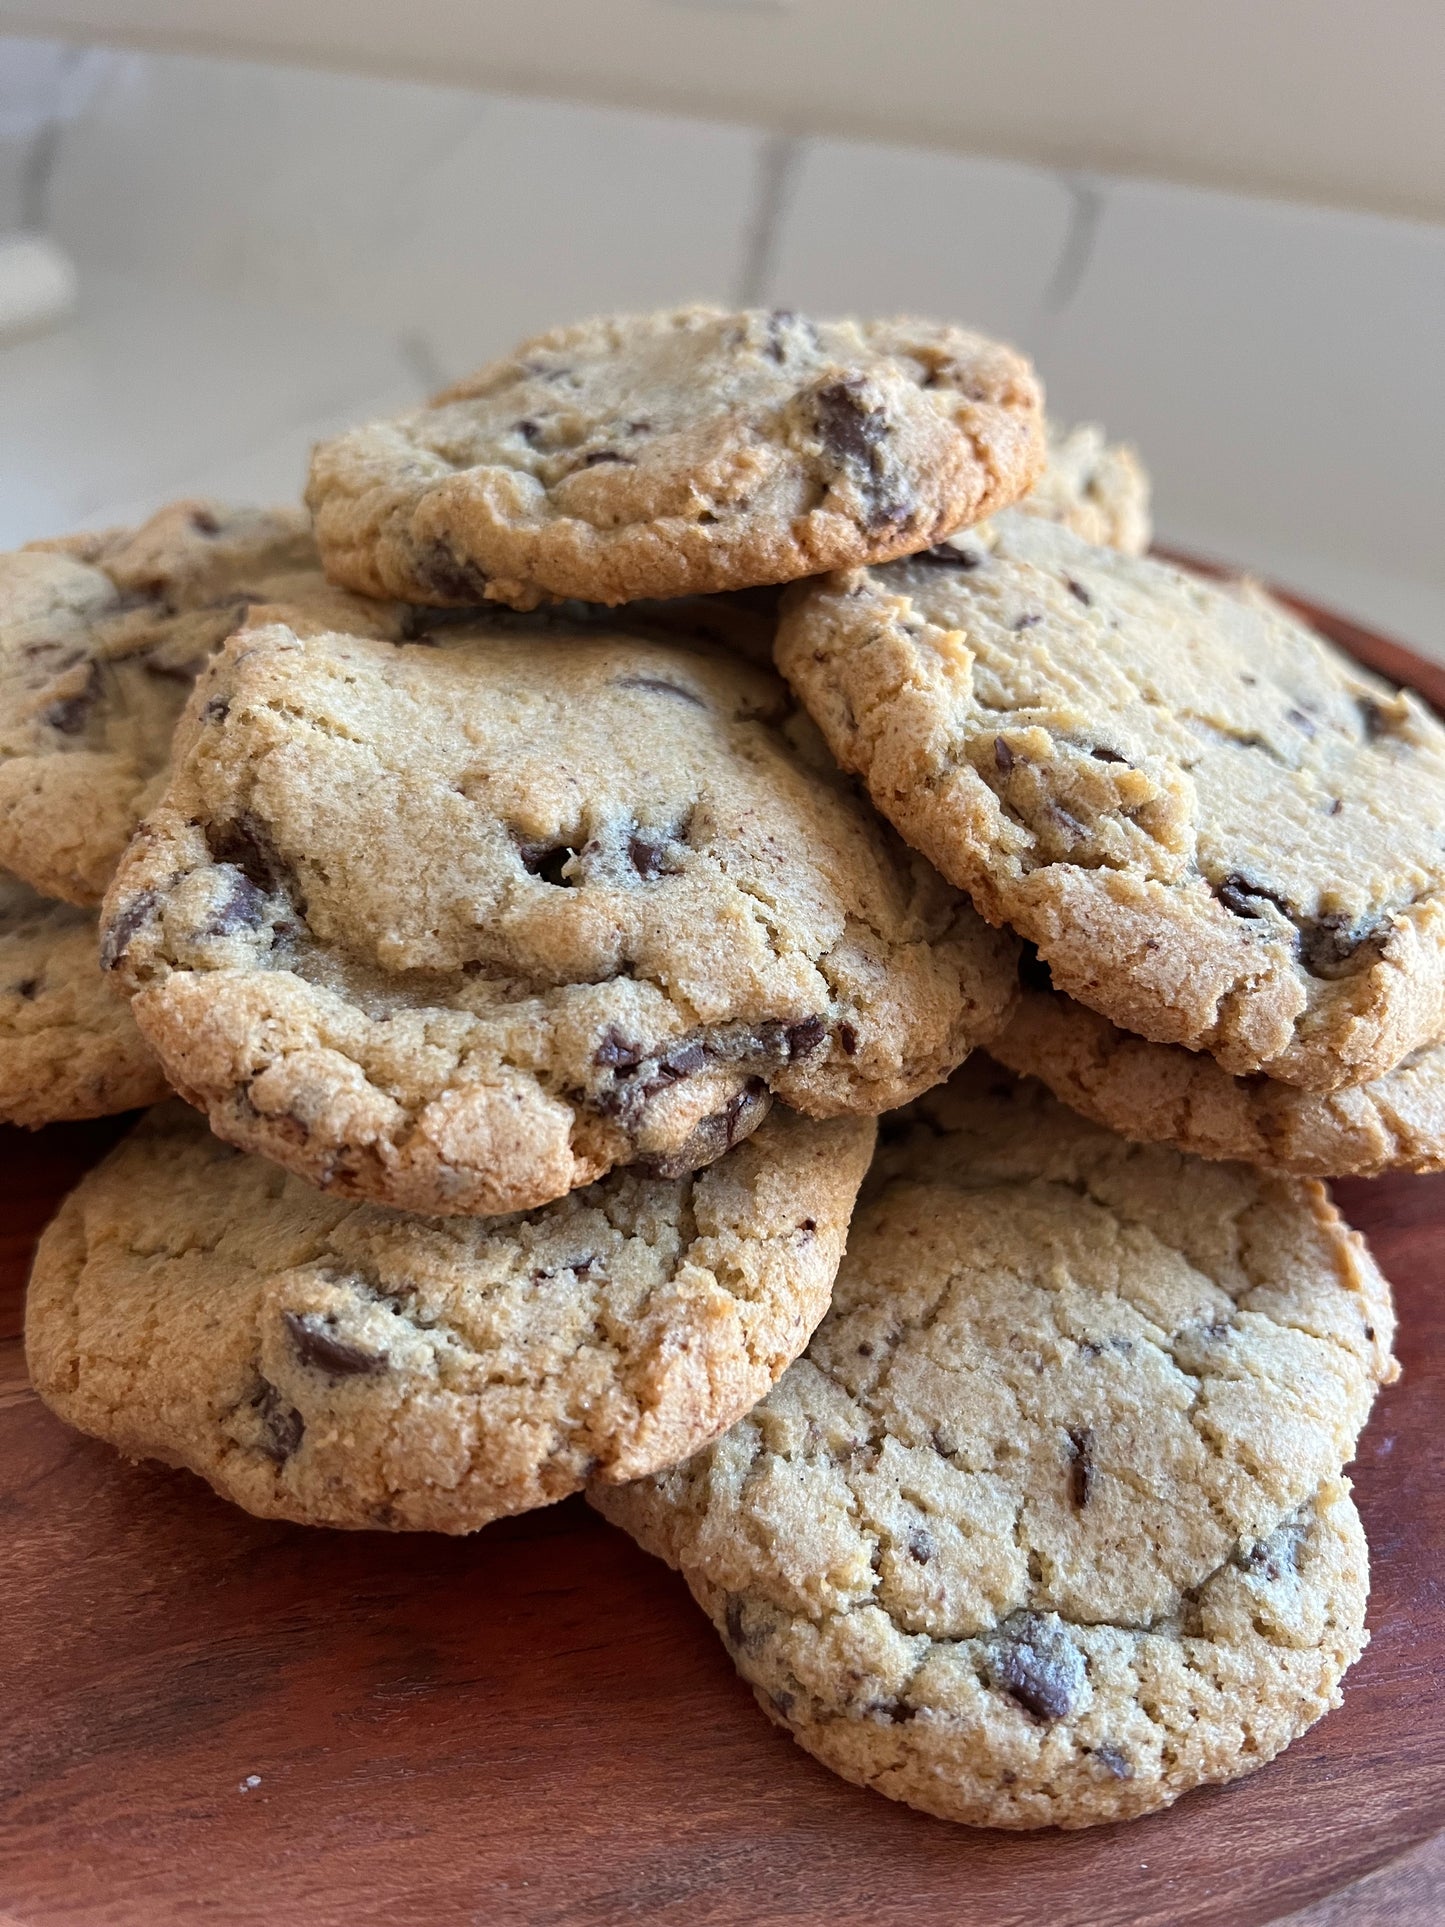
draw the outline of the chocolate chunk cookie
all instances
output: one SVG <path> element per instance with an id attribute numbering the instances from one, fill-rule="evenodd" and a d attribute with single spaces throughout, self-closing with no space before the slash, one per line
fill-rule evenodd
<path id="1" fill-rule="evenodd" d="M 153 799 L 167 759 L 172 729 L 201 663 L 214 646 L 265 603 L 280 603 L 330 627 L 389 634 L 403 619 L 393 607 L 368 608 L 321 577 L 304 515 L 292 509 L 247 510 L 188 500 L 173 504 L 136 530 L 64 538 L 0 556 L 0 861 L 44 893 L 83 905 L 97 904 L 135 824 Z"/>
<path id="2" fill-rule="evenodd" d="M 1013 1017 L 989 1047 L 993 1055 L 1019 1073 L 1037 1076 L 1074 1109 L 1134 1140 L 1164 1142 L 1206 1158 L 1241 1160 L 1271 1169 L 1312 1177 L 1372 1176 L 1391 1171 L 1427 1172 L 1445 1169 L 1445 1044 L 1416 1050 L 1391 1072 L 1369 1083 L 1329 1093 L 1311 1093 L 1264 1076 L 1232 1077 L 1208 1054 L 1148 1042 L 1117 1029 L 1109 1020 L 1047 987 L 1047 973 L 1035 964 L 1029 974 L 1044 979 L 1027 985 Z"/>
<path id="3" fill-rule="evenodd" d="M 250 1512 L 312 1524 L 467 1532 L 503 1514 L 551 1503 L 591 1480 L 631 1479 L 687 1454 L 750 1408 L 798 1353 L 823 1312 L 875 1131 L 870 1120 L 806 1121 L 779 1110 L 753 1138 L 703 1173 L 666 1179 L 622 1171 L 537 1213 L 486 1220 L 418 1218 L 324 1196 L 260 1159 L 237 1155 L 179 1104 L 158 1110 L 71 1195 L 41 1241 L 28 1299 L 26 1349 L 37 1390 L 61 1417 L 128 1453 L 189 1467 Z"/>
<path id="4" fill-rule="evenodd" d="M 1016 511 L 1062 524 L 1086 541 L 1131 555 L 1142 555 L 1148 550 L 1152 536 L 1149 478 L 1132 447 L 1109 443 L 1100 427 L 1086 423 L 1069 430 L 1050 423 L 1047 433 L 1047 466 L 1033 488 L 1016 506 Z"/>
<path id="5" fill-rule="evenodd" d="M 317 1184 L 413 1210 L 484 1213 L 531 1208 L 630 1162 L 667 1174 L 707 1163 L 759 1123 L 773 1095 L 811 1116 L 882 1112 L 937 1081 L 1004 1018 L 1016 992 L 1016 951 L 818 762 L 780 681 L 731 657 L 594 631 L 527 633 L 487 624 L 444 626 L 424 647 L 268 626 L 234 637 L 203 676 L 179 734 L 172 782 L 128 852 L 105 903 L 103 953 L 172 1080 L 231 1142 L 265 1153 Z"/>
<path id="6" fill-rule="evenodd" d="M 647 316 L 603 318 L 536 337 L 409 416 L 352 430 L 315 451 L 307 495 L 327 573 L 353 590 L 445 605 L 491 598 L 523 609 L 557 596 L 611 603 L 759 586 L 920 549 L 1024 494 L 1044 463 L 1040 393 L 1026 360 L 998 344 L 956 328 L 918 320 L 815 322 L 787 311 L 730 313 L 702 306 Z"/>
<path id="7" fill-rule="evenodd" d="M 851 1229 L 830 1312 L 802 1358 L 753 1412 L 689 1463 L 593 1501 L 684 1575 L 766 1710 L 835 1771 L 938 1815 L 976 1825 L 1077 1826 L 1126 1818 L 1264 1763 L 1337 1700 L 1339 1679 L 1364 1645 L 1365 1546 L 1339 1474 L 1392 1361 L 1389 1288 L 1318 1186 L 1132 1145 L 1071 1114 L 1042 1091 L 979 1060 L 889 1124 Z"/>
<path id="8" fill-rule="evenodd" d="M 1321 1092 L 1378 1078 L 1445 1031 L 1445 728 L 1416 700 L 1364 673 L 1256 591 L 1218 587 L 1160 563 L 1100 549 L 1042 518 L 998 518 L 994 546 L 963 567 L 924 558 L 824 579 L 786 597 L 776 656 L 846 768 L 862 772 L 878 808 L 984 911 L 1036 943 L 1058 988 L 1144 1038 L 1210 1051 L 1232 1074 L 1260 1072 Z"/>
<path id="9" fill-rule="evenodd" d="M 169 1090 L 156 1060 L 140 1036 L 125 1004 L 101 974 L 97 953 L 96 914 L 40 897 L 17 879 L 0 872 L 0 1121 L 35 1128 L 54 1122 L 105 1115 L 156 1102 Z"/>

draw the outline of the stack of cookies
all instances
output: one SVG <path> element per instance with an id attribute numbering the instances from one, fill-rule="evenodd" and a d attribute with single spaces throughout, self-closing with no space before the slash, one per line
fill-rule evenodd
<path id="1" fill-rule="evenodd" d="M 1336 1173 L 1445 1166 L 1445 730 L 1413 700 L 1365 676 L 1249 585 L 1212 585 L 1148 558 L 1147 484 L 1135 459 L 1091 430 L 1048 432 L 1033 371 L 1011 350 L 952 327 L 693 310 L 575 326 L 532 341 L 405 419 L 366 426 L 316 450 L 305 516 L 176 504 L 140 530 L 40 545 L 0 561 L 0 860 L 5 866 L 0 1108 L 25 1124 L 161 1101 L 63 1205 L 36 1258 L 26 1336 L 36 1386 L 58 1414 L 131 1455 L 188 1466 L 249 1511 L 316 1525 L 463 1532 L 576 1491 L 682 1573 L 767 1713 L 841 1775 L 968 1824 L 1076 1826 L 1131 1816 L 1264 1763 L 1333 1704 L 1363 1641 L 1368 1558 L 1343 1469 L 1393 1359 L 1389 1289 L 1316 1180 Z"/>

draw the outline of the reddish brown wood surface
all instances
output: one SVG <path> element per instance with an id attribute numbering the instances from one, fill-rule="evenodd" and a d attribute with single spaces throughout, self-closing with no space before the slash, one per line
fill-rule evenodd
<path id="1" fill-rule="evenodd" d="M 1294 1915 L 1336 1927 L 1445 1918 L 1438 1834 L 1445 1811 L 1445 1177 L 1340 1184 L 1337 1195 L 1397 1286 L 1405 1379 L 1381 1398 L 1353 1475 L 1373 1550 L 1372 1645 L 1350 1679 L 1345 1706 L 1258 1776 L 1130 1826 L 1077 1835 L 1010 1836 L 953 1829 L 837 1781 L 764 1722 L 680 1583 L 573 1502 L 461 1541 L 313 1532 L 249 1520 L 183 1474 L 126 1465 L 52 1421 L 28 1390 L 18 1343 L 20 1292 L 34 1236 L 66 1188 L 118 1132 L 108 1123 L 0 1137 L 0 1920 L 21 1927 L 452 1927 L 452 1923 L 810 1923 L 880 1927 L 1248 1927 Z M 1357 652 L 1441 699 L 1445 678 L 1371 640 Z"/>

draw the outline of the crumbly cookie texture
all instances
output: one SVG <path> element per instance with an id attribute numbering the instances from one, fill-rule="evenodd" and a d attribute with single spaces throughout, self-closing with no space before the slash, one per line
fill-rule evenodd
<path id="1" fill-rule="evenodd" d="M 1362 1648 L 1366 1549 L 1339 1473 L 1392 1362 L 1389 1288 L 1318 1186 L 1132 1145 L 1068 1112 L 1042 1090 L 979 1060 L 888 1125 L 851 1229 L 830 1312 L 802 1358 L 749 1416 L 690 1462 L 632 1486 L 593 1494 L 597 1507 L 682 1572 L 767 1710 L 835 1771 L 939 1815 L 973 1824 L 1077 1826 L 1126 1818 L 1262 1764 L 1336 1701 L 1340 1676 Z"/>
<path id="2" fill-rule="evenodd" d="M 798 1353 L 823 1312 L 875 1131 L 871 1120 L 806 1121 L 779 1109 L 751 1140 L 703 1173 L 665 1180 L 622 1171 L 535 1214 L 488 1219 L 423 1219 L 322 1195 L 262 1159 L 241 1156 L 212 1137 L 195 1115 L 176 1103 L 158 1110 L 71 1195 L 41 1241 L 28 1300 L 26 1349 L 37 1390 L 62 1418 L 131 1454 L 187 1466 L 252 1513 L 322 1525 L 467 1532 L 500 1515 L 550 1503 L 592 1480 L 630 1479 L 687 1454 L 749 1409 Z"/>
<path id="3" fill-rule="evenodd" d="M 267 603 L 283 606 L 296 622 L 380 634 L 401 633 L 405 614 L 394 606 L 370 606 L 325 582 L 303 513 L 292 509 L 235 509 L 204 501 L 183 501 L 165 508 L 138 529 L 72 536 L 0 556 L 0 862 L 46 895 L 89 906 L 98 903 L 129 836 L 159 791 L 174 726 L 199 667 L 213 648 L 244 621 L 263 617 Z"/>
<path id="4" fill-rule="evenodd" d="M 172 783 L 129 850 L 106 901 L 103 952 L 173 1082 L 230 1141 L 271 1156 L 314 1183 L 416 1211 L 491 1212 L 531 1208 L 630 1162 L 667 1174 L 709 1162 L 759 1123 L 773 1094 L 810 1116 L 880 1113 L 938 1081 L 1004 1019 L 1017 991 L 1015 949 L 845 788 L 777 678 L 734 659 L 636 638 L 482 625 L 443 626 L 427 647 L 263 627 L 234 638 L 202 678 L 180 729 Z"/>
<path id="5" fill-rule="evenodd" d="M 0 1121 L 35 1128 L 54 1122 L 106 1115 L 157 1102 L 169 1089 L 155 1057 L 143 1041 L 126 1006 L 101 974 L 96 913 L 41 897 L 17 879 L 0 872 Z"/>
<path id="6" fill-rule="evenodd" d="M 1307 1092 L 1265 1076 L 1232 1077 L 1211 1056 L 1134 1037 L 1095 1012 L 1051 990 L 1045 974 L 1032 972 L 1013 1016 L 989 1047 L 994 1056 L 1020 1074 L 1037 1076 L 1070 1107 L 1134 1140 L 1165 1142 L 1205 1158 L 1241 1160 L 1263 1167 L 1310 1177 L 1374 1176 L 1391 1171 L 1429 1172 L 1445 1169 L 1445 1044 L 1422 1048 L 1380 1079 L 1330 1093 Z"/>
<path id="7" fill-rule="evenodd" d="M 1098 548 L 1042 518 L 998 517 L 992 551 L 973 550 L 965 567 L 947 549 L 878 570 L 837 574 L 788 593 L 776 657 L 846 769 L 862 772 L 878 808 L 994 921 L 1008 923 L 1037 945 L 1058 988 L 1147 1040 L 1208 1050 L 1233 1074 L 1260 1072 L 1318 1091 L 1370 1081 L 1445 1033 L 1445 730 L 1416 699 L 1371 678 L 1247 585 L 1226 590 L 1159 563 Z"/>
<path id="8" fill-rule="evenodd" d="M 787 311 L 730 313 L 700 306 L 651 315 L 602 318 L 542 335 L 446 391 L 424 410 L 350 431 L 315 450 L 307 495 L 327 573 L 351 589 L 444 605 L 490 598 L 524 609 L 552 596 L 611 604 L 765 585 L 922 548 L 1024 494 L 1044 464 L 1040 391 L 1026 360 L 996 342 L 925 320 L 815 322 Z"/>

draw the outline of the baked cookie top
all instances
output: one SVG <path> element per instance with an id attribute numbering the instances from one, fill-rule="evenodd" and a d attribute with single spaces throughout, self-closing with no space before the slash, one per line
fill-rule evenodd
<path id="1" fill-rule="evenodd" d="M 1445 1033 L 1445 730 L 1416 699 L 1367 675 L 1255 590 L 1212 585 L 1164 564 L 1095 547 L 1044 519 L 1013 515 L 995 522 L 994 545 L 962 567 L 936 555 L 809 583 L 785 597 L 776 657 L 846 769 L 861 771 L 880 810 L 990 917 L 1036 942 L 1058 988 L 1147 1039 L 1208 1050 L 1236 1075 L 1259 1071 L 1319 1091 L 1371 1080 Z"/>
<path id="2" fill-rule="evenodd" d="M 1041 395 L 1028 363 L 1006 347 L 950 326 L 918 320 L 814 322 L 793 313 L 691 308 L 649 315 L 600 318 L 538 336 L 404 418 L 363 426 L 317 447 L 307 493 L 327 573 L 353 590 L 445 605 L 490 598 L 526 609 L 551 596 L 610 603 L 766 585 L 920 549 L 1022 495 L 1043 465 Z"/>
<path id="3" fill-rule="evenodd" d="M 388 634 L 402 619 L 395 608 L 368 609 L 321 577 L 305 516 L 296 509 L 233 509 L 201 500 L 172 503 L 139 528 L 63 538 L 0 556 L 0 861 L 47 895 L 82 904 L 97 904 L 129 836 L 153 797 L 167 760 L 172 729 L 201 663 L 215 645 L 264 604 L 277 601 L 333 628 L 357 626 Z"/>
<path id="4" fill-rule="evenodd" d="M 1164 1142 L 1206 1158 L 1236 1160 L 1311 1177 L 1372 1176 L 1391 1171 L 1429 1172 L 1445 1169 L 1445 1043 L 1424 1047 L 1374 1081 L 1328 1093 L 1308 1092 L 1265 1076 L 1232 1077 L 1210 1055 L 1136 1038 L 1084 1006 L 1051 990 L 1043 966 L 1031 967 L 1015 1014 L 990 1045 L 991 1054 L 1020 1074 L 1037 1076 L 1070 1107 L 1133 1140 Z"/>
<path id="5" fill-rule="evenodd" d="M 1068 429 L 1052 423 L 1047 428 L 1047 465 L 1035 485 L 1016 505 L 1016 511 L 1063 524 L 1087 542 L 1140 556 L 1148 550 L 1152 536 L 1149 478 L 1136 453 L 1129 445 L 1110 443 L 1098 425 L 1084 424 Z"/>
<path id="6" fill-rule="evenodd" d="M 0 1121 L 34 1128 L 53 1122 L 111 1114 L 158 1101 L 169 1089 L 155 1058 L 141 1038 L 127 1008 L 100 972 L 96 913 L 42 898 L 16 878 L 0 873 Z"/>
<path id="7" fill-rule="evenodd" d="M 28 1298 L 26 1350 L 38 1392 L 62 1417 L 130 1454 L 187 1466 L 252 1513 L 321 1525 L 467 1532 L 500 1515 L 550 1503 L 592 1480 L 630 1479 L 692 1451 L 754 1404 L 802 1347 L 824 1309 L 875 1130 L 871 1120 L 807 1121 L 779 1110 L 752 1139 L 701 1174 L 664 1179 L 622 1171 L 539 1212 L 491 1219 L 424 1219 L 322 1195 L 263 1160 L 235 1154 L 178 1103 L 158 1110 L 69 1196 L 41 1242 Z"/>
<path id="8" fill-rule="evenodd" d="M 273 1157 L 313 1182 L 417 1211 L 496 1212 L 538 1205 L 628 1162 L 667 1172 L 705 1163 L 758 1123 L 773 1094 L 812 1116 L 883 1112 L 938 1080 L 1004 1018 L 1016 992 L 1015 950 L 845 788 L 777 678 L 735 659 L 634 637 L 527 632 L 485 624 L 442 627 L 428 647 L 262 626 L 232 639 L 204 675 L 180 732 L 171 784 L 129 850 L 106 901 L 104 955 L 173 1081 L 229 1140 Z"/>
<path id="9" fill-rule="evenodd" d="M 1334 1558 L 1314 1536 L 1318 1505 L 1335 1516 L 1336 1480 L 1392 1361 L 1390 1293 L 1367 1251 L 1317 1186 L 1129 1144 L 1068 1112 L 1043 1091 L 979 1060 L 885 1127 L 826 1318 L 803 1357 L 754 1412 L 687 1464 L 597 1500 L 602 1510 L 677 1567 L 729 1637 L 735 1661 L 807 1747 L 844 1772 L 929 1809 L 978 1824 L 1081 1824 L 1147 1810 L 1196 1782 L 1246 1771 L 1322 1710 L 1358 1646 L 1364 1558 L 1352 1524 L 1345 1533 L 1357 1569 L 1352 1587 L 1315 1583 Z M 1250 1733 L 1278 1734 L 1260 1756 Z"/>

